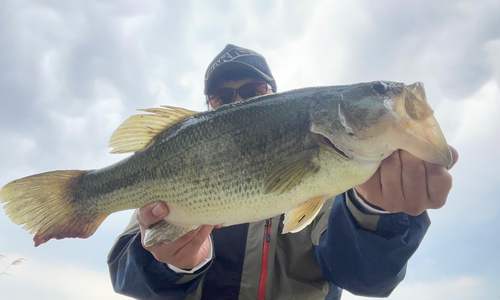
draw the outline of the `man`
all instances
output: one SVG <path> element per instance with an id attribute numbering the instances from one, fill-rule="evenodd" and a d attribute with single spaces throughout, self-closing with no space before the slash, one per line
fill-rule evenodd
<path id="1" fill-rule="evenodd" d="M 356 294 L 370 296 L 388 296 L 404 277 L 407 262 L 420 243 L 430 223 L 426 209 L 443 207 L 451 186 L 451 177 L 446 168 L 424 162 L 403 151 L 397 151 L 383 162 L 372 179 L 354 189 L 327 201 L 313 223 L 298 233 L 281 235 L 282 215 L 263 221 L 215 229 L 207 225 L 201 226 L 172 243 L 162 243 L 149 247 L 142 245 L 145 229 L 168 215 L 168 207 L 162 202 L 150 204 L 137 211 L 126 230 L 117 240 L 109 255 L 108 262 L 114 287 L 117 292 L 142 299 L 340 299 L 342 288 Z M 253 51 L 228 44 L 210 64 L 205 77 L 205 92 L 210 110 L 225 104 L 241 101 L 246 98 L 276 92 L 276 83 L 264 58 Z M 452 147 L 455 163 L 458 155 Z"/>

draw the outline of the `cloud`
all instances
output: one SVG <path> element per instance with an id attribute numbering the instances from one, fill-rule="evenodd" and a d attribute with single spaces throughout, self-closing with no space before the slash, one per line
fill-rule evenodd
<path id="1" fill-rule="evenodd" d="M 104 167 L 124 157 L 108 154 L 107 142 L 113 130 L 137 109 L 166 104 L 204 111 L 203 76 L 208 63 L 228 42 L 255 50 L 266 57 L 278 82 L 279 91 L 308 86 L 342 84 L 384 79 L 406 82 L 424 81 L 428 98 L 448 139 L 460 151 L 460 161 L 452 171 L 455 184 L 445 208 L 431 212 L 433 224 L 423 244 L 410 263 L 410 275 L 390 299 L 410 299 L 417 294 L 422 299 L 433 299 L 455 288 L 470 299 L 482 298 L 470 291 L 489 291 L 490 298 L 500 294 L 485 287 L 500 266 L 500 261 L 492 249 L 498 249 L 498 219 L 500 212 L 497 150 L 500 145 L 499 129 L 500 41 L 500 4 L 496 0 L 468 1 L 439 1 L 427 0 L 409 3 L 398 1 L 338 1 L 316 0 L 292 3 L 286 1 L 218 2 L 195 1 L 178 3 L 153 0 L 104 3 L 100 1 L 0 1 L 0 168 L 0 186 L 15 178 L 55 169 L 84 169 Z M 110 216 L 92 238 L 85 240 L 52 241 L 34 250 L 30 236 L 0 214 L 0 251 L 18 252 L 23 248 L 36 275 L 42 270 L 89 298 L 96 299 L 104 288 L 97 283 L 84 292 L 74 282 L 97 279 L 110 290 L 104 260 L 113 240 L 128 222 L 128 212 Z M 33 299 L 37 296 L 74 298 L 65 287 L 23 274 L 0 279 L 1 286 L 5 280 L 29 282 L 33 288 L 14 286 Z M 418 267 L 430 261 L 426 268 Z M 98 296 L 89 293 L 94 288 Z"/>
<path id="2" fill-rule="evenodd" d="M 8 273 L 12 276 L 5 276 L 3 274 L 0 278 L 0 286 L 1 294 L 3 299 L 17 299 L 21 300 L 36 299 L 44 300 L 71 299 L 79 300 L 96 299 L 130 299 L 114 293 L 111 286 L 109 276 L 106 272 L 100 272 L 85 268 L 74 264 L 55 261 L 41 261 L 30 258 L 18 265 L 10 267 Z M 10 253 L 0 260 L 2 270 L 13 260 L 24 256 Z"/>
<path id="3" fill-rule="evenodd" d="M 458 163 L 451 173 L 455 175 L 455 187 L 453 191 L 460 204 L 456 211 L 458 220 L 467 217 L 468 220 L 484 220 L 484 214 L 482 210 L 486 207 L 493 208 L 498 207 L 497 202 L 493 198 L 486 196 L 499 186 L 500 180 L 497 175 L 497 165 L 494 158 L 500 145 L 500 138 L 497 133 L 500 124 L 500 120 L 496 117 L 500 111 L 500 90 L 496 79 L 492 78 L 468 98 L 458 102 L 445 98 L 435 107 L 435 112 L 440 118 L 441 125 L 448 138 L 448 142 L 457 148 L 461 157 Z M 481 201 L 481 206 L 469 200 L 478 197 Z M 499 214 L 498 210 L 493 209 L 487 214 Z M 471 207 L 465 210 L 464 207 Z"/>
<path id="4" fill-rule="evenodd" d="M 500 290 L 492 286 L 490 282 L 485 278 L 468 276 L 466 277 L 456 277 L 448 278 L 433 282 L 418 281 L 408 284 L 403 282 L 391 295 L 389 299 L 398 300 L 446 300 L 469 299 L 491 299 L 490 296 L 496 293 L 500 296 Z M 344 292 L 342 300 L 367 299 L 365 298 L 352 295 Z"/>
<path id="5" fill-rule="evenodd" d="M 492 1 L 482 1 L 475 3 L 464 1 L 421 1 L 410 4 L 394 1 L 361 1 L 364 5 L 368 21 L 361 21 L 370 25 L 362 28 L 350 27 L 351 39 L 344 44 L 350 49 L 351 65 L 346 75 L 356 81 L 360 78 L 376 78 L 380 77 L 405 81 L 436 81 L 438 86 L 450 99 L 459 100 L 467 98 L 485 84 L 491 77 L 493 70 L 486 57 L 484 46 L 490 41 L 498 38 L 500 34 L 496 28 L 500 25 L 497 16 L 500 11 L 500 5 Z"/>

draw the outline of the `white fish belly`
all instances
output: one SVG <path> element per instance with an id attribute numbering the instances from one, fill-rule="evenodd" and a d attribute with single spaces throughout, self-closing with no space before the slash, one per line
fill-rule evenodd
<path id="1" fill-rule="evenodd" d="M 203 201 L 195 207 L 188 206 L 184 203 L 169 203 L 170 213 L 165 220 L 172 224 L 184 227 L 191 227 L 205 224 L 210 225 L 221 225 L 226 226 L 256 221 L 276 216 L 289 211 L 298 205 L 313 197 L 320 196 L 333 197 L 369 179 L 379 166 L 380 162 L 362 163 L 351 160 L 347 160 L 331 150 L 321 148 L 319 155 L 313 162 L 320 166 L 319 171 L 301 182 L 291 190 L 280 195 L 272 194 L 263 194 L 264 184 L 260 190 L 253 193 L 242 193 L 229 195 L 223 189 L 216 195 L 211 195 L 211 200 Z"/>

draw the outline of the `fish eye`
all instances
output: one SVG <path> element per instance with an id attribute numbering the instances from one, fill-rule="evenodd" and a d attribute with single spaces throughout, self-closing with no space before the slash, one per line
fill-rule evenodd
<path id="1" fill-rule="evenodd" d="M 387 85 L 381 82 L 378 82 L 372 85 L 372 89 L 379 93 L 380 94 L 384 94 L 386 93 L 388 89 Z"/>

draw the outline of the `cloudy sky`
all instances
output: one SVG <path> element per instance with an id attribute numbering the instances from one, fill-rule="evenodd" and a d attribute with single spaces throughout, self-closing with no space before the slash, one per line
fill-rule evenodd
<path id="1" fill-rule="evenodd" d="M 410 261 L 406 279 L 388 299 L 500 299 L 500 224 L 500 189 L 498 149 L 500 145 L 500 91 L 500 2 L 496 0 L 454 1 L 441 0 L 403 1 L 392 0 L 226 1 L 63 1 L 2 0 L 0 6 L 0 186 L 20 177 L 57 169 L 91 169 L 100 168 L 122 159 L 124 155 L 110 155 L 107 140 L 115 128 L 138 109 L 166 104 L 204 111 L 203 76 L 207 65 L 228 42 L 255 50 L 266 57 L 277 80 L 280 91 L 309 86 L 345 84 L 384 79 L 409 83 L 424 81 L 428 99 L 448 140 L 460 153 L 460 161 L 451 172 L 454 177 L 454 187 L 444 208 L 430 212 L 433 223 L 421 247 Z M 131 212 L 123 212 L 110 216 L 90 239 L 52 241 L 37 248 L 33 247 L 32 237 L 0 211 L 0 255 L 0 272 L 17 258 L 27 258 L 22 264 L 13 266 L 7 271 L 11 276 L 0 276 L 0 296 L 4 299 L 126 299 L 113 292 L 107 272 L 106 257 L 114 239 L 126 225 Z M 362 299 L 346 293 L 344 299 Z"/>

